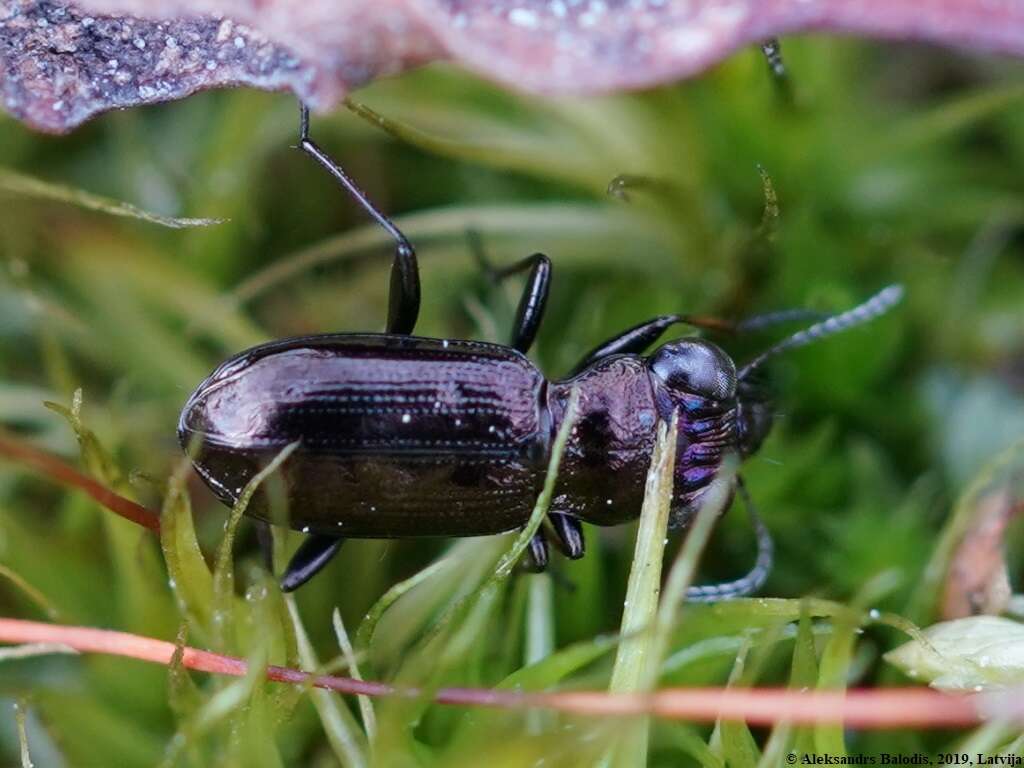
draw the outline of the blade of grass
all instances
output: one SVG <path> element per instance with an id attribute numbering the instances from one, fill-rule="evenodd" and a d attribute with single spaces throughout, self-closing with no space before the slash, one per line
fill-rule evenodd
<path id="1" fill-rule="evenodd" d="M 538 238 L 553 237 L 563 239 L 575 236 L 610 240 L 639 249 L 642 243 L 670 244 L 673 238 L 664 225 L 639 212 L 602 204 L 548 204 L 496 206 L 462 206 L 425 211 L 393 217 L 394 223 L 421 247 L 432 239 L 453 238 L 464 241 L 467 228 L 489 233 L 489 237 L 504 236 L 520 236 L 525 231 Z M 324 240 L 309 247 L 286 255 L 240 282 L 225 297 L 226 308 L 233 310 L 239 305 L 251 301 L 292 278 L 320 266 L 352 259 L 387 245 L 388 237 L 375 225 L 366 225 Z M 657 268 L 657 261 L 652 260 L 649 268 Z M 659 250 L 651 247 L 650 252 L 655 255 Z M 594 254 L 588 254 L 592 264 Z"/>
<path id="2" fill-rule="evenodd" d="M 526 666 L 537 664 L 551 655 L 555 647 L 552 580 L 549 574 L 542 573 L 530 575 L 525 628 L 526 632 L 523 661 Z M 550 713 L 532 712 L 528 719 L 527 729 L 533 733 L 542 733 L 551 723 Z"/>
<path id="3" fill-rule="evenodd" d="M 92 211 L 99 212 L 118 217 L 131 218 L 175 229 L 202 227 L 223 223 L 222 220 L 210 218 L 181 218 L 164 216 L 146 211 L 128 203 L 112 199 L 60 184 L 44 181 L 0 167 L 0 190 L 8 193 L 70 204 Z"/>
<path id="4" fill-rule="evenodd" d="M 12 569 L 4 565 L 0 565 L 0 576 L 8 580 L 34 604 L 52 621 L 60 621 L 60 613 L 54 604 L 38 589 L 32 585 Z"/>
<path id="5" fill-rule="evenodd" d="M 190 460 L 183 459 L 170 478 L 161 516 L 160 537 L 165 560 L 170 578 L 170 585 L 183 615 L 189 618 L 191 623 L 208 635 L 212 633 L 213 595 L 213 577 L 204 558 L 196 536 L 190 502 L 185 486 L 186 479 L 192 470 Z"/>
<path id="6" fill-rule="evenodd" d="M 232 556 L 235 534 L 239 523 L 252 498 L 263 482 L 275 472 L 299 446 L 299 442 L 295 441 L 285 447 L 261 470 L 250 479 L 239 496 L 227 521 L 217 554 L 212 578 L 213 590 L 213 611 L 212 616 L 213 638 L 216 648 L 228 650 L 227 633 L 233 626 L 234 588 L 234 571 Z"/>
<path id="7" fill-rule="evenodd" d="M 678 416 L 674 415 L 670 424 L 659 423 L 656 445 L 648 472 L 639 525 L 620 629 L 623 640 L 618 648 L 609 687 L 610 693 L 630 693 L 648 690 L 651 679 L 649 664 L 657 668 L 658 660 L 653 658 L 654 638 L 650 631 L 655 623 L 661 586 L 661 569 L 671 503 L 677 438 Z M 648 722 L 644 719 L 630 725 L 606 757 L 607 764 L 643 766 L 647 760 Z"/>
<path id="8" fill-rule="evenodd" d="M 353 647 L 343 622 L 339 609 L 335 606 L 332 616 L 332 623 L 338 643 L 348 667 L 349 675 L 359 681 L 363 681 Z M 367 696 L 359 695 L 357 699 L 363 721 L 363 726 L 366 733 L 367 739 L 371 746 L 375 740 L 377 731 L 375 714 L 372 702 Z"/>
<path id="9" fill-rule="evenodd" d="M 320 689 L 313 689 L 310 694 L 333 752 L 342 765 L 348 768 L 364 768 L 368 765 L 364 741 L 358 725 L 344 702 L 340 702 L 327 691 Z M 294 629 L 300 662 L 306 669 L 315 670 L 319 665 L 315 652 L 304 627 L 292 596 L 288 595 L 285 599 Z"/>
<path id="10" fill-rule="evenodd" d="M 21 764 L 22 768 L 33 768 L 34 765 L 31 756 L 28 741 L 26 723 L 26 707 L 24 703 L 19 701 L 14 704 L 15 715 Z"/>

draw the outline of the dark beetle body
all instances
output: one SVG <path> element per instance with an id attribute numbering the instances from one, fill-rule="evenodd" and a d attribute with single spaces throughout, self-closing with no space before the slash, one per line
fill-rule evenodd
<path id="1" fill-rule="evenodd" d="M 255 347 L 225 362 L 197 388 L 182 412 L 178 434 L 184 448 L 195 451 L 195 468 L 223 502 L 233 504 L 250 478 L 293 441 L 299 444 L 281 468 L 291 527 L 307 532 L 358 538 L 487 535 L 524 526 L 543 483 L 553 441 L 572 386 L 580 391 L 578 418 L 566 448 L 552 509 L 598 525 L 613 525 L 637 517 L 659 417 L 666 420 L 681 406 L 673 523 L 684 524 L 719 466 L 724 450 L 736 450 L 735 370 L 726 355 L 705 341 L 687 340 L 725 368 L 727 397 L 719 401 L 675 390 L 653 373 L 647 360 L 636 355 L 614 355 L 600 360 L 569 380 L 549 382 L 521 352 L 501 345 L 382 334 L 335 334 L 296 338 Z M 270 521 L 266 498 L 258 492 L 247 512 Z"/>
<path id="2" fill-rule="evenodd" d="M 564 420 L 571 391 L 579 392 L 578 409 L 561 462 L 546 527 L 534 531 L 529 543 L 529 559 L 537 570 L 548 562 L 548 535 L 570 559 L 585 554 L 582 522 L 611 526 L 638 517 L 659 422 L 678 421 L 670 527 L 688 524 L 729 454 L 747 457 L 757 450 L 772 425 L 772 408 L 750 374 L 773 355 L 869 320 L 899 301 L 900 290 L 894 285 L 855 309 L 823 320 L 772 346 L 738 372 L 731 358 L 711 342 L 688 337 L 664 344 L 647 357 L 641 354 L 678 323 L 715 330 L 738 330 L 740 326 L 678 314 L 658 316 L 612 337 L 586 355 L 569 379 L 549 382 L 525 355 L 537 334 L 549 291 L 552 262 L 539 252 L 507 267 L 493 268 L 480 247 L 476 257 L 494 281 L 529 270 L 508 346 L 414 337 L 421 299 L 416 253 L 407 238 L 309 137 L 308 110 L 301 108 L 300 148 L 332 175 L 395 241 L 385 334 L 335 334 L 299 337 L 254 347 L 221 364 L 192 394 L 181 413 L 178 434 L 198 473 L 223 502 L 234 506 L 248 482 L 291 445 L 272 483 L 260 485 L 245 512 L 265 522 L 286 522 L 308 535 L 291 558 L 281 580 L 282 589 L 293 590 L 324 568 L 347 538 L 461 537 L 499 533 L 526 526 L 544 482 L 555 436 Z M 755 569 L 733 582 L 690 588 L 688 597 L 717 600 L 749 593 L 761 585 L 771 565 L 771 538 L 743 493 L 759 540 Z M 751 329 L 808 316 L 807 312 L 782 312 L 746 321 Z M 260 538 L 268 563 L 272 562 L 269 528 L 262 524 Z M 737 476 L 731 476 L 726 494 L 744 489 Z M 288 509 L 280 510 L 269 499 L 283 499 Z"/>

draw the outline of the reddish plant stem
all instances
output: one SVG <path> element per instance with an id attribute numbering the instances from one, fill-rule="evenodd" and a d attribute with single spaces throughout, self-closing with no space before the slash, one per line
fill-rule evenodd
<path id="1" fill-rule="evenodd" d="M 675 688 L 658 690 L 648 695 L 612 694 L 596 691 L 531 693 L 473 688 L 442 688 L 433 693 L 433 699 L 441 704 L 512 709 L 542 707 L 577 714 L 611 716 L 650 714 L 664 718 L 711 722 L 719 718 L 744 721 L 757 725 L 769 725 L 782 721 L 798 724 L 843 723 L 848 727 L 866 729 L 968 727 L 982 722 L 990 712 L 1024 722 L 1018 707 L 1007 712 L 1008 695 L 987 694 L 951 695 L 924 688 L 894 688 L 867 690 L 802 692 L 784 689 Z M 121 656 L 168 665 L 176 649 L 173 643 L 116 631 L 0 618 L 0 643 L 57 643 L 85 652 Z M 420 690 L 337 676 L 315 675 L 291 668 L 268 666 L 265 676 L 275 682 L 306 684 L 346 694 L 421 696 Z M 246 661 L 186 646 L 182 664 L 192 670 L 242 677 L 248 669 Z"/>
<path id="2" fill-rule="evenodd" d="M 116 514 L 134 523 L 154 531 L 159 531 L 160 525 L 159 514 L 127 498 L 116 493 L 59 458 L 19 440 L 0 430 L 0 455 L 26 465 L 43 475 L 61 484 L 84 491 L 100 504 Z"/>

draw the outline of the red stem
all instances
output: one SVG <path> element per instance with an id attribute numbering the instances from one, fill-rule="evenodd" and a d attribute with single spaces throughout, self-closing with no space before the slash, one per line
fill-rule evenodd
<path id="1" fill-rule="evenodd" d="M 55 456 L 43 451 L 0 431 L 0 456 L 5 456 L 24 464 L 61 484 L 82 490 L 103 506 L 118 515 L 150 530 L 159 531 L 160 525 L 159 514 L 137 503 L 110 490 L 97 481 Z"/>
<path id="2" fill-rule="evenodd" d="M 441 688 L 432 697 L 441 704 L 516 709 L 536 706 L 578 714 L 616 716 L 651 714 L 663 718 L 710 722 L 719 718 L 744 721 L 756 725 L 769 725 L 782 721 L 798 724 L 843 723 L 848 727 L 866 729 L 968 727 L 982 722 L 988 714 L 1024 722 L 1021 711 L 1007 705 L 1020 693 L 952 695 L 924 688 L 897 688 L 866 690 L 805 692 L 782 689 L 669 688 L 649 694 L 614 694 L 598 691 L 530 693 L 476 688 Z M 0 643 L 59 643 L 80 651 L 127 657 L 168 665 L 176 649 L 173 643 L 116 631 L 0 618 Z M 306 684 L 346 694 L 420 696 L 422 691 L 344 677 L 317 675 L 285 667 L 268 666 L 265 676 L 275 682 Z M 198 671 L 235 676 L 247 674 L 246 661 L 186 646 L 183 657 L 184 666 Z"/>

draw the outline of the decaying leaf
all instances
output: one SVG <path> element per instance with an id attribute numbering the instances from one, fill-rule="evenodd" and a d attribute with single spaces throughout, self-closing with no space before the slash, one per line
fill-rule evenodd
<path id="1" fill-rule="evenodd" d="M 1011 596 L 1004 550 L 1004 539 L 1008 525 L 1022 510 L 1020 500 L 1006 487 L 993 490 L 977 500 L 969 526 L 957 545 L 951 559 L 944 586 L 941 613 L 945 619 L 954 619 L 979 614 L 997 614 L 1004 611 Z"/>
<path id="2" fill-rule="evenodd" d="M 1024 4 L 1011 0 L 263 0 L 76 0 L 72 3 L 43 0 L 0 0 L 0 89 L 6 109 L 39 130 L 62 132 L 105 110 L 179 98 L 203 88 L 243 85 L 266 89 L 290 89 L 315 108 L 330 109 L 350 90 L 375 78 L 435 60 L 450 59 L 485 76 L 528 91 L 581 93 L 648 86 L 697 73 L 740 47 L 782 34 L 813 30 L 935 42 L 985 51 L 1024 55 Z"/>
<path id="3" fill-rule="evenodd" d="M 932 687 L 947 690 L 979 690 L 983 688 L 995 688 L 1024 684 L 1024 624 L 1004 618 L 991 616 L 977 616 L 936 624 L 923 631 L 925 641 L 913 640 L 886 654 L 885 659 L 912 677 L 928 681 Z"/>

